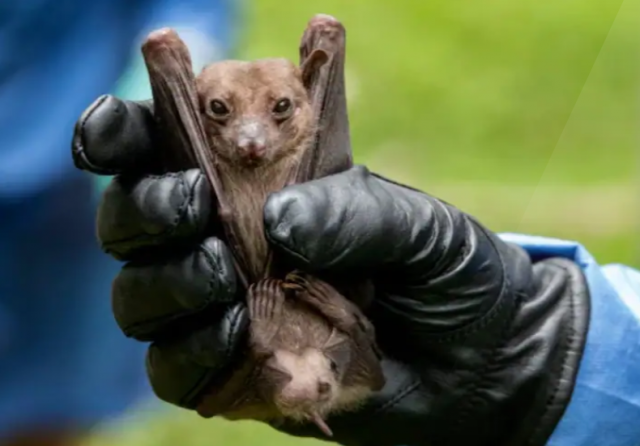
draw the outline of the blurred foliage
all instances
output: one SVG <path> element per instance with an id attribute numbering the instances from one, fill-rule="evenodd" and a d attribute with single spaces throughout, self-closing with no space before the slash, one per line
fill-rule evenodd
<path id="1" fill-rule="evenodd" d="M 640 67 L 640 0 L 443 0 L 391 2 L 384 0 L 309 0 L 294 2 L 271 0 L 246 1 L 249 10 L 242 58 L 285 56 L 297 60 L 298 41 L 309 17 L 320 12 L 336 15 L 348 29 L 347 69 L 351 126 L 357 161 L 379 172 L 432 193 L 475 215 L 493 230 L 535 233 L 579 240 L 603 262 L 638 263 L 636 167 L 639 150 L 637 138 Z M 91 441 L 97 445 L 128 444 L 139 446 L 154 445 L 301 445 L 306 442 L 286 437 L 256 424 L 200 420 L 192 414 L 172 409 L 158 418 L 134 422 L 131 429 L 116 428 L 117 433 L 103 432 Z"/>
<path id="2" fill-rule="evenodd" d="M 271 0 L 251 2 L 250 21 L 243 57 L 297 56 L 297 44 L 307 20 L 318 11 L 333 14 L 346 24 L 348 35 L 347 65 L 350 114 L 356 159 L 372 169 L 429 191 L 473 214 L 496 231 L 531 232 L 580 240 L 603 261 L 635 261 L 635 188 L 638 114 L 637 104 L 640 73 L 639 0 L 597 0 L 438 0 L 395 3 L 376 0 L 281 2 Z"/>

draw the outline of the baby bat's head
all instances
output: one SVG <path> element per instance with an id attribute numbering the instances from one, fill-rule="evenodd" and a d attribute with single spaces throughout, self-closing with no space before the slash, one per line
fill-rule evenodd
<path id="1" fill-rule="evenodd" d="M 308 348 L 298 354 L 284 350 L 276 350 L 273 355 L 267 362 L 266 367 L 279 377 L 271 387 L 273 403 L 284 416 L 295 420 L 315 422 L 326 434 L 331 435 L 323 420 L 326 413 L 330 411 L 341 391 L 340 377 L 336 364 L 319 349 L 315 348 Z"/>
<path id="2" fill-rule="evenodd" d="M 287 156 L 299 153 L 307 146 L 315 132 L 315 121 L 308 93 L 304 87 L 300 68 L 285 59 L 265 59 L 252 62 L 234 61 L 224 61 L 206 66 L 196 80 L 200 108 L 206 133 L 222 162 L 249 167 L 272 163 Z"/>
<path id="3" fill-rule="evenodd" d="M 326 416 L 337 411 L 350 410 L 361 404 L 372 391 L 365 385 L 356 383 L 345 388 L 344 381 L 350 361 L 350 348 L 347 343 L 339 343 L 333 349 L 308 348 L 298 352 L 294 352 L 277 348 L 264 365 L 264 373 L 268 373 L 268 378 L 263 380 L 261 388 L 265 400 L 271 401 L 284 417 L 302 422 L 311 422 L 317 425 L 326 435 L 331 436 L 331 431 L 324 420 Z"/>

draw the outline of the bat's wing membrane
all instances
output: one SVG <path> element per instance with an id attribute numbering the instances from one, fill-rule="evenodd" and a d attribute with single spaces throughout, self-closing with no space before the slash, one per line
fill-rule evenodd
<path id="1" fill-rule="evenodd" d="M 191 168 L 199 166 L 204 172 L 212 188 L 217 201 L 218 212 L 226 241 L 233 254 L 240 280 L 246 284 L 246 279 L 244 275 L 246 261 L 237 236 L 238 232 L 232 217 L 230 205 L 227 201 L 221 184 L 214 153 L 209 149 L 206 135 L 200 115 L 194 76 L 189 50 L 176 32 L 167 27 L 153 32 L 148 36 L 142 47 L 142 51 L 149 74 L 155 110 L 154 110 L 162 140 L 167 165 L 176 170 Z"/>
<path id="2" fill-rule="evenodd" d="M 248 286 L 246 274 L 248 263 L 238 237 L 239 232 L 231 212 L 232 203 L 228 203 L 222 187 L 214 153 L 209 148 L 200 113 L 190 55 L 187 47 L 174 30 L 166 28 L 151 33 L 143 45 L 142 50 L 151 81 L 155 110 L 169 163 L 175 170 L 199 166 L 204 172 L 212 187 L 217 200 L 218 214 L 227 244 L 232 252 L 241 283 Z M 318 121 L 319 128 L 314 143 L 305 153 L 296 172 L 292 172 L 289 183 L 300 183 L 346 170 L 352 166 L 352 158 L 346 100 L 344 71 L 345 57 L 345 30 L 341 23 L 332 17 L 324 15 L 317 15 L 312 18 L 304 32 L 300 46 L 300 56 L 304 82 L 311 99 Z"/>
<path id="3" fill-rule="evenodd" d="M 296 184 L 347 170 L 352 166 L 352 157 L 346 99 L 344 68 L 345 64 L 345 47 L 346 31 L 342 24 L 334 18 L 326 15 L 316 15 L 310 21 L 303 35 L 300 46 L 300 64 L 305 85 L 309 94 L 318 120 L 319 128 L 314 144 L 307 150 L 300 164 L 295 179 Z"/>

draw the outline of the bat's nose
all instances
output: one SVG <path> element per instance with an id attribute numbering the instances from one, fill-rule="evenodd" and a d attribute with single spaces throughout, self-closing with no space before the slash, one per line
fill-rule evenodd
<path id="1" fill-rule="evenodd" d="M 253 160 L 262 158 L 266 152 L 266 129 L 259 120 L 253 119 L 247 119 L 238 127 L 238 135 L 237 146 L 243 156 Z"/>
<path id="2" fill-rule="evenodd" d="M 244 156 L 250 159 L 260 159 L 265 155 L 266 151 L 266 146 L 264 142 L 259 140 L 253 139 L 238 142 L 238 147 L 242 154 Z"/>

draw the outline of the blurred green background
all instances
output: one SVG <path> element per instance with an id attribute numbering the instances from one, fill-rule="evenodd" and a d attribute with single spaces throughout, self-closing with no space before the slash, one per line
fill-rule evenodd
<path id="1" fill-rule="evenodd" d="M 329 13 L 339 18 L 347 27 L 347 83 L 351 124 L 357 162 L 395 179 L 423 189 L 471 213 L 495 231 L 525 232 L 579 240 L 602 262 L 623 262 L 638 266 L 640 258 L 640 241 L 637 236 L 638 180 L 638 106 L 640 78 L 640 0 L 442 0 L 390 2 L 386 0 L 311 0 L 297 1 L 259 0 L 246 2 L 248 22 L 241 49 L 241 58 L 287 56 L 297 60 L 297 44 L 308 19 L 317 12 Z M 201 420 L 189 413 L 168 408 L 159 414 L 157 407 L 138 409 L 126 423 L 98 430 L 88 443 L 96 445 L 281 445 L 315 443 L 286 437 L 254 423 L 231 423 Z"/>

